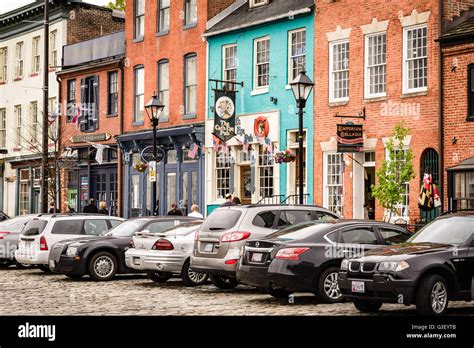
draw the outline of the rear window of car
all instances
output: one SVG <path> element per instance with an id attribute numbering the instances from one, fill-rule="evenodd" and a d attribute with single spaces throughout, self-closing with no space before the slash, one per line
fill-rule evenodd
<path id="1" fill-rule="evenodd" d="M 122 224 L 123 222 L 122 220 L 118 220 L 110 219 L 109 222 L 111 223 L 112 227 L 113 228 L 114 228 Z"/>
<path id="2" fill-rule="evenodd" d="M 236 225 L 242 214 L 241 210 L 229 209 L 220 209 L 214 211 L 205 221 L 202 226 L 201 230 L 207 232 L 212 232 L 223 231 L 228 230 Z"/>
<path id="3" fill-rule="evenodd" d="M 305 239 L 314 235 L 322 231 L 327 230 L 333 225 L 322 222 L 311 221 L 298 224 L 291 226 L 271 234 L 268 238 L 275 239 L 292 240 L 296 240 Z"/>
<path id="4" fill-rule="evenodd" d="M 271 211 L 265 211 L 256 215 L 252 222 L 253 225 L 258 227 L 265 228 L 271 228 L 273 227 L 276 216 L 275 212 Z"/>
<path id="5" fill-rule="evenodd" d="M 67 234 L 78 235 L 82 234 L 82 230 L 83 220 L 73 219 L 75 220 L 59 220 L 54 223 L 51 233 L 54 234 Z"/>
<path id="6" fill-rule="evenodd" d="M 286 211 L 281 211 L 280 214 L 278 221 L 278 227 L 279 229 L 296 224 L 307 221 L 311 221 L 314 219 L 310 210 L 288 210 Z"/>
<path id="7" fill-rule="evenodd" d="M 83 227 L 85 235 L 92 235 L 99 236 L 103 235 L 108 232 L 109 228 L 109 227 L 106 220 L 104 219 L 96 219 L 92 220 L 85 220 L 84 223 L 84 227 Z"/>
<path id="8" fill-rule="evenodd" d="M 163 221 L 158 221 L 152 222 L 143 229 L 149 231 L 149 233 L 160 233 L 166 230 L 175 226 L 175 220 L 167 220 Z"/>
<path id="9" fill-rule="evenodd" d="M 110 231 L 110 235 L 117 237 L 128 237 L 132 235 L 136 232 L 143 226 L 147 223 L 147 220 L 130 220 L 122 223 L 112 230 Z"/>
<path id="10" fill-rule="evenodd" d="M 21 233 L 26 236 L 32 236 L 40 234 L 43 232 L 48 223 L 48 221 L 40 219 L 33 219 L 28 222 L 24 228 Z"/>

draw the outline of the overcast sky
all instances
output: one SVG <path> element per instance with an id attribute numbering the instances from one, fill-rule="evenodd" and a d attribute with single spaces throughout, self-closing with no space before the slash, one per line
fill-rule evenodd
<path id="1" fill-rule="evenodd" d="M 0 0 L 0 13 L 8 12 L 15 9 L 16 8 L 21 7 L 29 3 L 34 2 L 34 0 Z M 109 0 L 84 0 L 84 2 L 86 2 L 94 4 L 103 6 L 109 3 L 111 1 Z"/>

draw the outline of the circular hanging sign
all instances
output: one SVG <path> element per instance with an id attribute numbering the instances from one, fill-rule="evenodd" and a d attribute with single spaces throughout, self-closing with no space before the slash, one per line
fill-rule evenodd
<path id="1" fill-rule="evenodd" d="M 233 116 L 235 111 L 235 107 L 234 103 L 232 99 L 226 96 L 222 96 L 217 100 L 215 108 L 217 115 L 221 118 L 225 120 L 228 119 Z"/>
<path id="2" fill-rule="evenodd" d="M 142 150 L 141 155 L 142 160 L 147 163 L 152 161 L 154 160 L 153 155 L 153 146 L 148 146 Z M 165 155 L 165 153 L 162 148 L 158 147 L 155 149 L 157 150 L 156 157 L 156 162 L 159 163 L 164 159 Z"/>
<path id="3" fill-rule="evenodd" d="M 268 136 L 269 132 L 269 124 L 268 119 L 262 116 L 259 117 L 254 120 L 254 134 L 258 137 L 266 138 Z"/>

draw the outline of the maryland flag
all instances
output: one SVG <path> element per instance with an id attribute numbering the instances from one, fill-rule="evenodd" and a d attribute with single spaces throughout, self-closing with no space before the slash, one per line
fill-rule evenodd
<path id="1" fill-rule="evenodd" d="M 441 203 L 438 190 L 436 186 L 433 182 L 432 175 L 426 173 L 424 174 L 423 183 L 420 192 L 419 200 L 418 205 L 420 209 L 425 211 L 429 211 L 442 205 Z"/>

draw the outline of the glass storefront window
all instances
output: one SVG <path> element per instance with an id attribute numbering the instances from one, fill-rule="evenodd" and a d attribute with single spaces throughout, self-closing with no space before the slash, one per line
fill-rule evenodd
<path id="1" fill-rule="evenodd" d="M 259 153 L 259 159 L 258 163 L 259 167 L 260 187 L 260 197 L 264 198 L 265 197 L 269 197 L 273 196 L 274 192 L 274 178 L 273 180 L 274 163 L 272 154 L 265 149 L 264 146 L 260 146 Z"/>
<path id="2" fill-rule="evenodd" d="M 139 175 L 135 175 L 137 174 L 131 176 L 131 205 L 132 209 L 134 209 L 141 208 L 140 201 L 140 179 Z"/>
<path id="3" fill-rule="evenodd" d="M 469 209 L 474 209 L 474 172 L 461 172 L 454 175 L 454 204 L 453 208 L 458 210 Z"/>
<path id="4" fill-rule="evenodd" d="M 177 151 L 175 150 L 168 150 L 167 153 L 167 163 L 169 164 L 173 163 L 177 163 Z"/>
<path id="5" fill-rule="evenodd" d="M 176 173 L 168 173 L 167 176 L 167 190 L 166 194 L 167 198 L 167 205 L 166 209 L 170 211 L 171 205 L 171 204 L 176 203 Z"/>
<path id="6" fill-rule="evenodd" d="M 186 216 L 190 210 L 190 206 L 188 200 L 188 194 L 189 176 L 189 172 L 183 172 L 182 175 L 182 182 L 181 180 L 182 186 L 182 200 L 180 203 L 180 208 L 184 210 L 183 212 Z"/>

